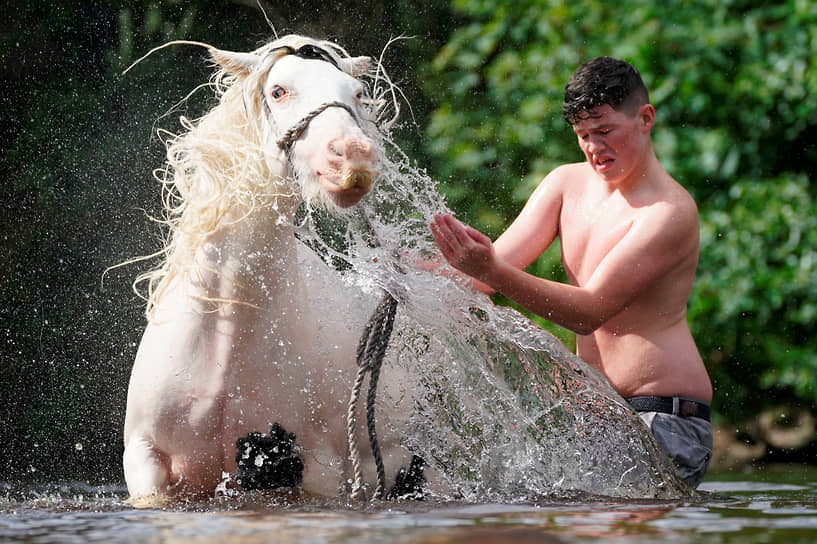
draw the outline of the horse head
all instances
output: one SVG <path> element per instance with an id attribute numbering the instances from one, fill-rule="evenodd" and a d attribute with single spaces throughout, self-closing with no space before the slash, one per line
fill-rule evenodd
<path id="1" fill-rule="evenodd" d="M 277 154 L 300 184 L 302 195 L 306 201 L 317 199 L 330 206 L 345 208 L 355 205 L 368 193 L 376 176 L 378 157 L 377 145 L 366 132 L 374 121 L 363 77 L 369 72 L 371 58 L 343 56 L 334 44 L 296 36 L 286 36 L 249 53 L 231 52 L 210 48 L 211 57 L 224 71 L 243 84 L 244 102 L 250 123 L 254 116 L 260 125 L 260 141 L 270 154 Z"/>

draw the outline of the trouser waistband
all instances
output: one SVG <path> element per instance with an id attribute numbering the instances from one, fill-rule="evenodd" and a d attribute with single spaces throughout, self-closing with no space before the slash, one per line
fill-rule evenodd
<path id="1" fill-rule="evenodd" d="M 635 396 L 626 399 L 631 406 L 638 412 L 659 412 L 671 414 L 683 417 L 695 417 L 710 421 L 710 408 L 708 404 L 698 401 L 681 397 Z"/>

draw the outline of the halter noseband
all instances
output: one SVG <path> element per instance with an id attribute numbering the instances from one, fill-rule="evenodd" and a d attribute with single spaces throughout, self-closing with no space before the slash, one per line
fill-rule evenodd
<path id="1" fill-rule="evenodd" d="M 349 105 L 339 101 L 334 101 L 322 104 L 308 114 L 289 129 L 277 142 L 278 147 L 288 153 L 289 153 L 293 144 L 301 135 L 306 129 L 311 121 L 318 115 L 330 107 L 338 107 L 347 110 L 359 126 L 358 118 L 353 109 Z"/>

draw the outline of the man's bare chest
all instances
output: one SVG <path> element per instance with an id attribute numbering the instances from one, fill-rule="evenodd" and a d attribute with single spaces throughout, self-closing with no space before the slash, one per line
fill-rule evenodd
<path id="1" fill-rule="evenodd" d="M 625 237 L 632 227 L 637 215 L 630 210 L 618 207 L 598 205 L 599 203 L 581 203 L 562 210 L 560 222 L 560 238 L 563 263 L 572 283 L 582 286 L 592 275 L 607 255 L 611 253 Z"/>

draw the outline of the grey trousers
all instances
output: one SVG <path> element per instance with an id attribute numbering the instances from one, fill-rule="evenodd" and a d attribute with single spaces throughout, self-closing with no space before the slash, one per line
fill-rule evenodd
<path id="1" fill-rule="evenodd" d="M 712 456 L 713 438 L 711 423 L 707 420 L 695 417 L 683 417 L 660 412 L 638 412 L 640 416 L 652 433 L 657 443 L 667 454 L 679 470 L 681 475 L 690 487 L 695 488 L 700 484 L 707 470 Z"/>

